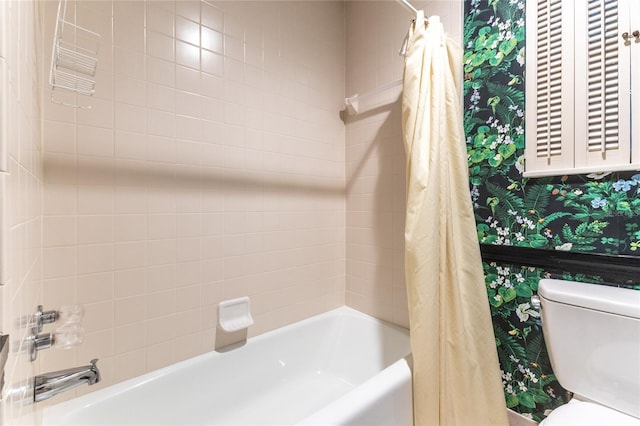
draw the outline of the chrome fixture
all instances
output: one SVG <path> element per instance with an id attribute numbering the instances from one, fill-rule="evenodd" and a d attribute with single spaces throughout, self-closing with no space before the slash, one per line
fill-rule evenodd
<path id="1" fill-rule="evenodd" d="M 52 397 L 60 393 L 67 391 L 85 383 L 90 386 L 97 383 L 101 380 L 100 372 L 96 364 L 99 359 L 92 359 L 90 364 L 85 366 L 58 371 L 36 376 L 34 380 L 34 402 L 42 401 Z"/>
<path id="2" fill-rule="evenodd" d="M 31 335 L 27 339 L 29 346 L 30 358 L 33 362 L 37 357 L 37 351 L 53 347 L 58 348 L 70 348 L 82 343 L 84 332 L 80 325 L 82 319 L 84 314 L 84 310 L 82 306 L 78 305 L 65 306 L 58 310 L 44 311 L 42 305 L 39 305 L 31 321 Z M 53 323 L 59 321 L 63 324 L 53 333 L 46 333 L 40 334 L 44 324 Z"/>
<path id="3" fill-rule="evenodd" d="M 38 305 L 36 312 L 33 316 L 33 328 L 36 328 L 38 333 L 42 331 L 43 325 L 55 322 L 59 318 L 58 312 L 54 310 L 48 311 L 43 311 L 43 305 Z"/>
<path id="4" fill-rule="evenodd" d="M 540 297 L 537 295 L 533 295 L 531 298 L 531 305 L 534 310 L 539 311 L 541 310 L 541 304 Z"/>
<path id="5" fill-rule="evenodd" d="M 532 309 L 538 313 L 538 318 L 535 319 L 537 325 L 541 325 L 542 323 L 542 318 L 541 314 L 542 310 L 542 306 L 540 298 L 536 293 L 535 295 L 534 295 L 530 298 L 530 302 Z"/>
<path id="6" fill-rule="evenodd" d="M 40 350 L 51 348 L 53 343 L 53 338 L 52 333 L 46 333 L 42 334 L 31 335 L 26 339 L 29 344 L 30 356 L 30 360 L 34 362 L 37 357 L 37 352 Z"/>

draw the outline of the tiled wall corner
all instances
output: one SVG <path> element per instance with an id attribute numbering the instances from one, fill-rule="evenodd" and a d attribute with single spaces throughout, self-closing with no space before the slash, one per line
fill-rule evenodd
<path id="1" fill-rule="evenodd" d="M 22 321 L 34 312 L 39 300 L 41 288 L 41 192 L 42 184 L 40 106 L 40 68 L 42 64 L 41 15 L 40 4 L 35 2 L 5 1 L 2 5 L 2 48 L 0 54 L 5 73 L 2 96 L 6 114 L 0 119 L 0 125 L 7 142 L 5 156 L 7 171 L 0 174 L 1 185 L 0 202 L 6 214 L 0 230 L 4 244 L 3 249 L 6 261 L 2 275 L 6 280 L 1 288 L 1 312 L 0 333 L 9 334 L 9 356 L 5 369 L 5 382 L 1 422 L 8 424 L 31 424 L 33 420 L 30 416 L 33 406 L 28 402 L 20 399 L 35 370 L 27 355 L 25 347 L 29 329 Z M 7 402 L 7 396 L 13 392 L 15 398 Z"/>
<path id="2" fill-rule="evenodd" d="M 347 190 L 346 229 L 347 266 L 346 295 L 347 304 L 366 313 L 408 328 L 408 318 L 404 271 L 405 161 L 401 122 L 400 86 L 360 101 L 360 114 L 346 118 L 346 186 Z M 403 58 L 397 54 L 407 31 L 412 14 L 396 2 L 380 0 L 376 1 L 346 1 L 346 96 L 364 92 L 401 79 L 403 71 Z M 426 16 L 439 15 L 448 34 L 460 44 L 462 40 L 462 0 L 443 0 L 439 1 L 411 1 L 418 8 L 424 8 Z"/>

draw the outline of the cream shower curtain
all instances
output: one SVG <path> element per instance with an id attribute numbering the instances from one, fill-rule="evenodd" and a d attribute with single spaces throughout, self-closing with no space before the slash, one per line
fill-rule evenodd
<path id="1" fill-rule="evenodd" d="M 477 237 L 470 196 L 460 94 L 462 55 L 460 48 L 447 39 L 437 15 L 425 21 L 423 11 L 419 11 L 410 31 L 404 74 L 402 116 L 407 166 L 407 205 L 405 235 L 405 267 L 409 306 L 414 382 L 414 416 L 416 425 L 507 425 L 508 421 Z"/>

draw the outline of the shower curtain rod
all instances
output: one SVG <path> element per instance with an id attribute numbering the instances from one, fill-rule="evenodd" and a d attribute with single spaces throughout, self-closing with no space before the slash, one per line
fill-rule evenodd
<path id="1" fill-rule="evenodd" d="M 417 13 L 417 9 L 407 0 L 397 0 L 395 1 L 399 3 L 403 6 L 414 13 Z"/>

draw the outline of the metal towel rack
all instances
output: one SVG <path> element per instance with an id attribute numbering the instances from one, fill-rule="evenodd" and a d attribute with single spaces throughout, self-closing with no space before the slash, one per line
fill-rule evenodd
<path id="1" fill-rule="evenodd" d="M 85 96 L 92 96 L 95 91 L 95 76 L 98 60 L 97 56 L 100 39 L 99 34 L 82 27 L 73 22 L 67 20 L 67 0 L 59 0 L 55 31 L 53 41 L 49 82 L 52 87 L 51 102 L 77 108 L 90 109 L 92 106 L 84 106 L 56 100 L 56 89 L 62 89 Z"/>

